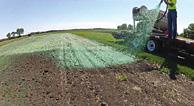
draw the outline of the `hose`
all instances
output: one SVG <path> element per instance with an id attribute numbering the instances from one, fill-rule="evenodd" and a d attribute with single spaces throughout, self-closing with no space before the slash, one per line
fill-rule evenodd
<path id="1" fill-rule="evenodd" d="M 164 13 L 161 17 L 156 20 L 156 24 L 157 23 L 165 17 L 167 13 L 168 9 L 168 5 L 166 5 L 166 9 Z M 161 0 L 160 4 L 161 3 L 164 1 L 162 0 Z"/>

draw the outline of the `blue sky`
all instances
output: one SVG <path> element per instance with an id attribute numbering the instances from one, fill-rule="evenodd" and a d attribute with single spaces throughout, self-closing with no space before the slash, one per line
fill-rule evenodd
<path id="1" fill-rule="evenodd" d="M 9 32 L 15 31 L 15 29 L 19 27 L 23 27 L 27 33 L 34 31 L 42 31 L 54 29 L 60 29 L 83 28 L 100 27 L 109 28 L 116 28 L 117 25 L 123 23 L 132 23 L 132 16 L 131 11 L 133 7 L 137 6 L 146 5 L 149 9 L 155 8 L 160 0 L 0 0 L 0 38 L 3 38 Z M 194 0 L 177 0 L 178 2 L 177 6 L 178 16 L 178 31 L 179 33 L 191 23 L 194 22 L 194 14 L 191 13 L 194 9 Z M 164 4 L 162 8 L 164 10 Z"/>

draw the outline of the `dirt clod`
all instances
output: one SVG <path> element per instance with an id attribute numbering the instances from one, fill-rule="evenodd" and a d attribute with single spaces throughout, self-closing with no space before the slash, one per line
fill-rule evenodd
<path id="1" fill-rule="evenodd" d="M 103 102 L 99 105 L 102 106 L 108 106 L 108 104 L 104 102 Z"/>

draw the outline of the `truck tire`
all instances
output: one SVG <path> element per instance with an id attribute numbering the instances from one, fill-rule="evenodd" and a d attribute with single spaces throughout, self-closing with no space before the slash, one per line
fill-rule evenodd
<path id="1" fill-rule="evenodd" d="M 155 40 L 151 39 L 149 41 L 148 39 L 146 46 L 146 50 L 151 53 L 155 53 L 159 51 L 160 47 L 159 44 L 160 43 Z"/>

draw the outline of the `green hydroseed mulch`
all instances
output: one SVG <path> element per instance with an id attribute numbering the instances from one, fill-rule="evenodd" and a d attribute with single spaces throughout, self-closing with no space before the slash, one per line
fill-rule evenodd
<path id="1" fill-rule="evenodd" d="M 1 46 L 0 49 L 1 54 L 0 55 L 0 67 L 4 67 L 13 60 L 8 58 L 11 57 L 19 55 L 26 54 L 40 53 L 45 55 L 54 57 L 54 58 L 57 63 L 59 67 L 66 68 L 101 68 L 114 65 L 125 64 L 133 62 L 135 59 L 135 57 L 129 54 L 125 54 L 114 49 L 113 48 L 100 43 L 83 38 L 72 34 L 66 33 L 62 34 L 47 34 L 40 36 L 35 36 L 24 39 Z"/>

